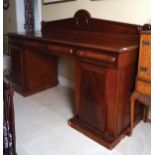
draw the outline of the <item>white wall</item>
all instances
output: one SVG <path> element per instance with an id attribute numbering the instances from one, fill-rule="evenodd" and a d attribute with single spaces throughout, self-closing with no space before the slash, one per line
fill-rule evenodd
<path id="1" fill-rule="evenodd" d="M 97 18 L 101 18 L 110 20 L 123 22 L 137 24 L 143 24 L 149 22 L 150 22 L 150 0 L 101 0 L 97 1 L 83 0 L 75 0 L 77 1 L 68 2 L 53 4 L 46 5 L 42 5 L 42 19 L 46 21 L 65 18 L 70 17 L 72 17 L 77 10 L 81 9 L 85 9 L 89 11 L 93 17 Z"/>
<path id="2" fill-rule="evenodd" d="M 7 10 L 3 10 L 3 33 L 14 32 L 18 31 L 19 32 L 25 31 L 24 28 L 25 19 L 24 14 L 24 0 L 10 0 L 9 2 L 10 4 L 8 9 Z"/>
<path id="3" fill-rule="evenodd" d="M 15 0 L 14 0 L 10 1 L 10 3 L 9 8 L 5 10 L 4 8 L 3 11 L 3 33 L 5 34 L 9 32 L 9 31 L 11 32 L 15 32 L 17 31 L 16 20 L 16 5 Z"/>
<path id="4" fill-rule="evenodd" d="M 17 25 L 16 20 L 17 22 L 16 15 L 16 5 L 15 0 L 11 0 L 10 3 L 9 8 L 6 10 L 3 9 L 3 51 L 6 55 L 8 52 L 8 40 L 7 33 L 10 32 L 16 32 L 17 30 Z"/>
<path id="5" fill-rule="evenodd" d="M 25 31 L 24 28 L 25 19 L 24 14 L 24 0 L 10 0 L 9 2 L 10 4 L 8 9 L 7 10 L 3 10 L 3 31 L 4 37 L 3 42 L 4 46 L 3 47 L 4 53 L 8 54 L 8 38 L 6 34 L 8 34 L 10 32 L 21 32 Z"/>

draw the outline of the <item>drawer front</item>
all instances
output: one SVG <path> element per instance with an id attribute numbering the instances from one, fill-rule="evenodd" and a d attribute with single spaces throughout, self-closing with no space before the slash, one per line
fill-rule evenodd
<path id="1" fill-rule="evenodd" d="M 115 63 L 116 61 L 116 57 L 114 56 L 109 55 L 95 52 L 93 51 L 89 51 L 85 50 L 87 51 L 82 50 L 78 50 L 77 53 L 78 56 L 84 58 L 86 58 L 96 60 L 103 61 L 109 63 Z"/>
<path id="2" fill-rule="evenodd" d="M 73 55 L 73 49 L 71 48 L 59 45 L 49 45 L 48 44 L 47 49 L 50 50 L 55 53 L 58 54 L 72 55 Z"/>
<path id="3" fill-rule="evenodd" d="M 139 58 L 138 76 L 140 78 L 150 81 L 151 77 L 151 40 L 150 42 L 151 36 L 147 34 L 143 34 L 141 37 L 140 49 Z"/>
<path id="4" fill-rule="evenodd" d="M 50 51 L 50 52 L 55 54 L 59 54 L 62 55 L 60 54 L 67 55 L 73 55 L 73 49 L 62 45 L 56 45 L 51 43 L 45 44 L 47 43 L 41 43 L 40 41 L 40 43 L 33 41 L 28 41 L 24 44 L 27 46 L 33 48 L 35 48 L 46 51 Z"/>
<path id="5" fill-rule="evenodd" d="M 21 47 L 23 46 L 23 41 L 22 41 L 18 39 L 9 39 L 9 44 L 12 45 L 18 46 Z"/>
<path id="6" fill-rule="evenodd" d="M 147 82 L 142 82 L 144 81 L 137 80 L 136 87 L 137 87 L 137 91 L 144 94 L 149 95 L 151 95 L 151 84 Z"/>
<path id="7" fill-rule="evenodd" d="M 39 42 L 27 40 L 24 42 L 24 45 L 27 47 L 35 48 L 41 50 L 46 48 L 46 44 Z"/>

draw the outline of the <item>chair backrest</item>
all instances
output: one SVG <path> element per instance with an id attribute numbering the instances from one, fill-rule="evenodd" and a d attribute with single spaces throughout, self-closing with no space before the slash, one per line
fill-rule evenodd
<path id="1" fill-rule="evenodd" d="M 14 110 L 14 106 L 13 99 L 14 91 L 13 87 L 11 83 L 5 80 L 3 80 L 3 154 L 6 155 L 17 155 L 16 152 L 16 144 L 15 127 L 15 123 Z"/>

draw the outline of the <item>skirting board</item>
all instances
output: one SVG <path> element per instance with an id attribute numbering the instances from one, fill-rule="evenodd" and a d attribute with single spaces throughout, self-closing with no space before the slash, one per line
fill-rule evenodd
<path id="1" fill-rule="evenodd" d="M 72 81 L 65 78 L 61 76 L 58 76 L 58 78 L 59 84 L 65 87 L 73 89 L 75 88 L 75 83 Z"/>

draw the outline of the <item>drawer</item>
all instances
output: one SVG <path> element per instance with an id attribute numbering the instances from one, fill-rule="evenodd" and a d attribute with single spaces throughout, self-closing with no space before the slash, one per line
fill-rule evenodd
<path id="1" fill-rule="evenodd" d="M 20 46 L 20 48 L 23 44 L 23 42 L 21 40 L 17 39 L 9 39 L 9 44 L 12 45 Z"/>
<path id="2" fill-rule="evenodd" d="M 45 49 L 46 48 L 46 44 L 40 42 L 32 41 L 28 40 L 30 41 L 26 40 L 24 43 L 25 46 L 28 47 L 39 49 Z"/>
<path id="3" fill-rule="evenodd" d="M 137 80 L 136 83 L 136 88 L 138 92 L 148 95 L 151 95 L 151 84 L 149 82 L 145 82 L 140 80 Z"/>
<path id="4" fill-rule="evenodd" d="M 47 49 L 50 50 L 55 53 L 58 54 L 72 55 L 73 55 L 73 49 L 71 48 L 60 45 L 47 45 Z"/>
<path id="5" fill-rule="evenodd" d="M 78 50 L 77 53 L 77 54 L 79 57 L 91 59 L 96 60 L 103 61 L 109 63 L 115 63 L 116 61 L 116 57 L 114 56 L 109 55 L 95 52 L 94 51 L 90 51 L 86 50 L 87 51 L 82 50 Z"/>
<path id="6" fill-rule="evenodd" d="M 73 55 L 73 49 L 65 46 L 59 45 L 55 45 L 51 43 L 47 44 L 45 43 L 41 43 L 40 41 L 40 43 L 33 41 L 27 41 L 25 44 L 25 45 L 30 47 L 35 48 L 42 50 L 46 50 L 51 51 L 51 53 L 59 54 L 72 55 Z"/>

